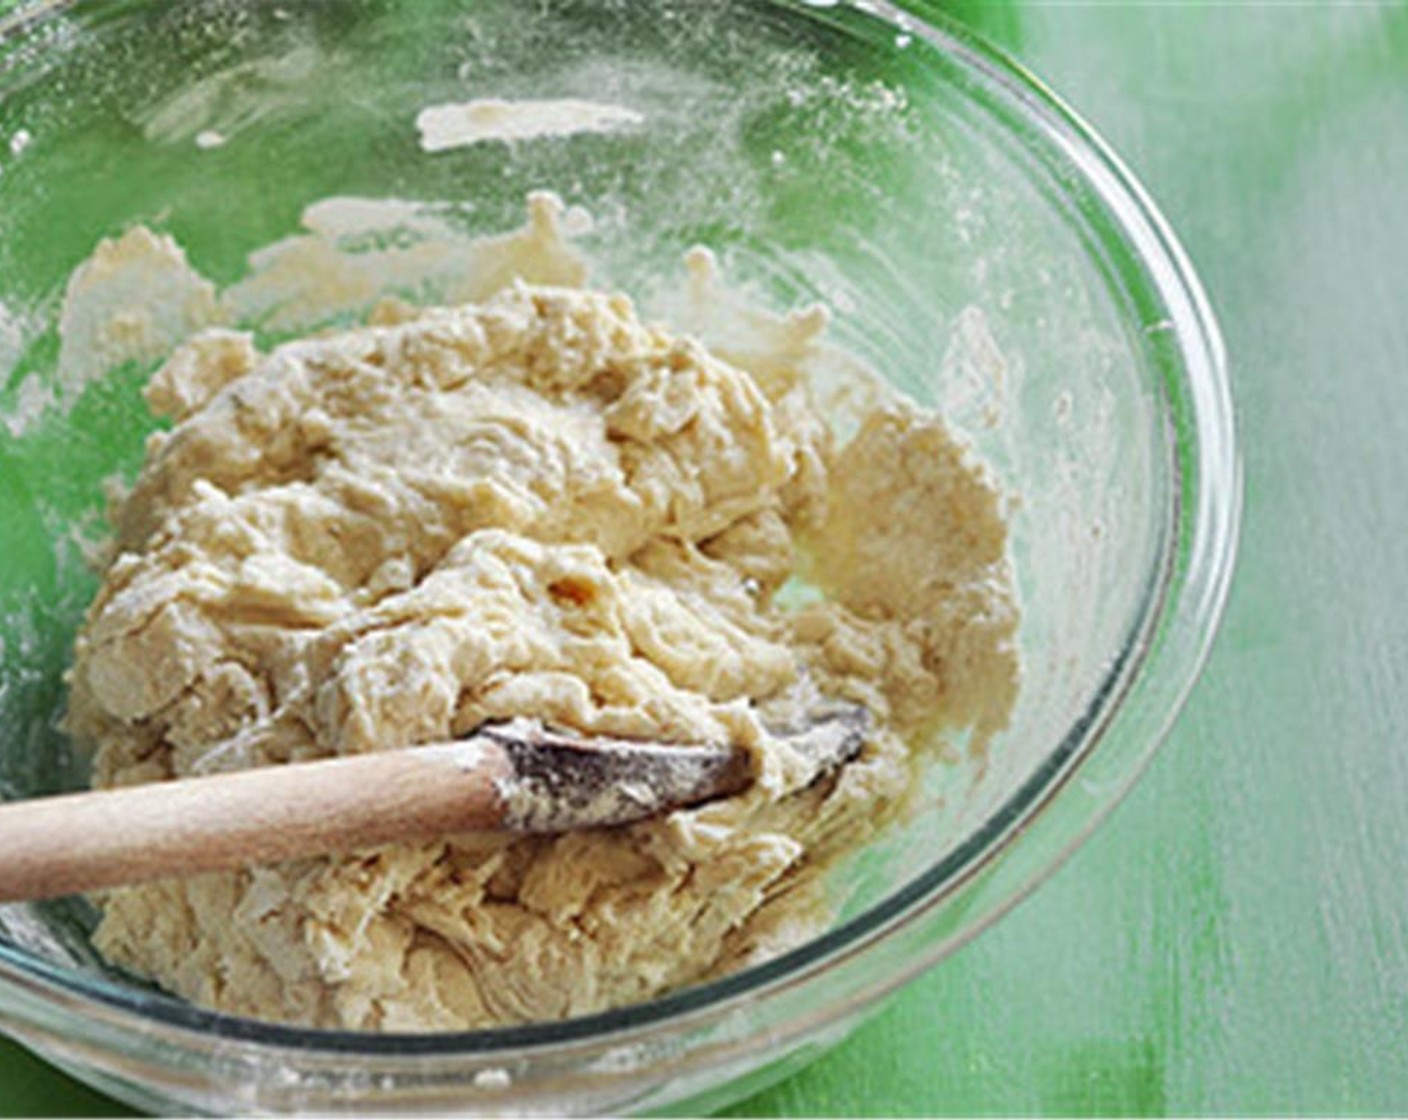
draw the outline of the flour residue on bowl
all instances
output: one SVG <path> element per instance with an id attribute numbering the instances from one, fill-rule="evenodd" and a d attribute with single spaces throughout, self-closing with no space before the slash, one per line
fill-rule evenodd
<path id="1" fill-rule="evenodd" d="M 23 350 L 24 340 L 24 330 L 21 318 L 4 303 L 0 301 L 0 384 L 6 380 L 19 362 Z"/>
<path id="2" fill-rule="evenodd" d="M 196 272 L 172 237 L 138 226 L 116 239 L 104 239 L 89 258 L 74 271 L 68 283 L 59 320 L 58 382 L 63 392 L 71 395 L 92 379 L 128 361 L 152 361 L 168 355 L 178 342 L 220 319 L 214 285 Z"/>
<path id="3" fill-rule="evenodd" d="M 591 216 L 579 208 L 568 207 L 548 191 L 529 195 L 527 223 L 520 229 L 496 236 L 475 237 L 455 224 L 451 205 L 398 199 L 332 197 L 307 206 L 300 220 L 306 232 L 285 238 L 250 255 L 248 275 L 222 293 L 222 311 L 233 320 L 282 332 L 311 329 L 342 316 L 367 314 L 378 301 L 390 295 L 418 302 L 464 303 L 477 301 L 515 278 L 531 283 L 576 286 L 585 281 L 589 267 L 571 241 L 592 229 Z"/>
<path id="4" fill-rule="evenodd" d="M 466 102 L 440 104 L 423 108 L 416 117 L 420 147 L 427 152 L 439 152 L 490 141 L 514 142 L 549 137 L 563 137 L 587 133 L 610 133 L 641 124 L 646 119 L 640 112 L 618 105 L 569 98 L 533 100 L 478 99 Z"/>
<path id="5" fill-rule="evenodd" d="M 150 142 L 164 144 L 192 141 L 203 148 L 214 145 L 202 144 L 200 138 L 218 136 L 225 140 L 248 128 L 286 112 L 305 96 L 307 84 L 318 80 L 319 69 L 324 60 L 317 47 L 301 43 L 281 53 L 259 58 L 201 77 L 165 99 L 141 107 L 134 115 L 144 137 Z"/>
<path id="6" fill-rule="evenodd" d="M 74 270 L 69 279 L 58 315 L 59 350 L 54 374 L 48 378 L 32 372 L 20 385 L 3 419 L 11 435 L 19 437 L 46 414 L 71 408 L 89 384 L 127 362 L 153 362 L 169 354 L 180 341 L 222 319 L 214 285 L 190 266 L 184 251 L 171 237 L 138 225 L 117 238 L 102 240 L 91 255 Z M 23 340 L 19 318 L 0 308 L 0 377 L 19 361 Z"/>

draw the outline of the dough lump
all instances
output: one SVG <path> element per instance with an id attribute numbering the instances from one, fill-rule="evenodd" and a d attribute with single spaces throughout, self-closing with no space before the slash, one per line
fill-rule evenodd
<path id="1" fill-rule="evenodd" d="M 898 402 L 876 408 L 839 448 L 797 372 L 776 361 L 752 371 L 641 320 L 624 296 L 514 283 L 479 303 L 439 309 L 384 308 L 369 325 L 257 351 L 251 335 L 216 327 L 183 343 L 149 383 L 147 401 L 173 425 L 150 438 L 146 465 L 115 511 L 116 548 L 76 645 L 68 727 L 96 747 L 94 784 L 108 786 L 407 746 L 463 735 L 484 721 L 527 715 L 567 728 L 680 742 L 730 739 L 756 752 L 761 780 L 742 796 L 625 828 L 535 839 L 469 835 L 117 890 L 104 895 L 96 945 L 110 959 L 197 1003 L 232 1013 L 323 1027 L 434 1031 L 558 1018 L 630 1003 L 759 960 L 814 934 L 826 918 L 819 874 L 901 806 L 921 744 L 943 727 L 971 727 L 984 738 L 1005 724 L 1017 685 L 1016 608 L 1001 490 L 937 417 Z M 808 787 L 765 728 L 796 716 L 816 694 L 861 700 L 876 717 L 864 754 L 834 779 Z"/>

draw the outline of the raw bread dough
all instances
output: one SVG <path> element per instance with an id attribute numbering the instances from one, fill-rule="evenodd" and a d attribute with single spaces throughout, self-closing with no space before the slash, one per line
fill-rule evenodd
<path id="1" fill-rule="evenodd" d="M 720 359 L 695 341 L 643 323 L 625 297 L 522 283 L 506 268 L 499 291 L 474 304 L 426 310 L 384 304 L 370 325 L 258 352 L 250 335 L 215 327 L 182 344 L 150 382 L 146 398 L 174 427 L 151 437 L 145 468 L 115 513 L 116 550 L 77 643 L 68 721 L 73 733 L 97 745 L 94 784 L 111 785 L 413 745 L 463 734 L 486 720 L 527 714 L 567 728 L 673 741 L 732 740 L 756 751 L 762 779 L 743 796 L 623 829 L 524 839 L 471 835 L 119 890 L 106 894 L 96 944 L 108 958 L 195 1002 L 227 1012 L 310 1025 L 391 1030 L 441 1030 L 566 1017 L 638 1001 L 774 954 L 813 934 L 826 919 L 819 873 L 901 805 L 922 743 L 943 727 L 972 727 L 981 741 L 1005 724 L 1017 688 L 1016 611 L 1002 492 L 939 418 L 895 401 L 874 409 L 839 449 L 786 348 Z M 810 789 L 763 725 L 797 715 L 816 693 L 862 701 L 876 718 L 864 756 Z M 821 324 L 793 320 L 788 346 Z"/>

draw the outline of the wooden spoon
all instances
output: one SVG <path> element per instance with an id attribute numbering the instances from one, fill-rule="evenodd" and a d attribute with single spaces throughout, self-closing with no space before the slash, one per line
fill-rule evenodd
<path id="1" fill-rule="evenodd" d="M 675 745 L 557 733 L 530 719 L 483 726 L 464 740 L 397 750 L 0 804 L 0 901 L 46 898 L 163 878 L 354 850 L 394 841 L 421 839 L 468 831 L 551 833 L 620 825 L 743 791 L 754 776 L 747 751 L 733 746 Z M 777 736 L 805 758 L 816 779 L 858 754 L 869 722 L 865 708 L 843 704 L 811 719 L 805 727 Z"/>

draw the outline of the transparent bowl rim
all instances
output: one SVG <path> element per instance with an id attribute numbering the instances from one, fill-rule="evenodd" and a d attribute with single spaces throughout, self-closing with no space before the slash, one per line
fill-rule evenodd
<path id="1" fill-rule="evenodd" d="M 1167 311 L 1168 333 L 1183 382 L 1164 386 L 1181 398 L 1194 462 L 1173 467 L 1181 498 L 1173 505 L 1174 531 L 1165 549 L 1162 577 L 1145 604 L 1147 616 L 1111 669 L 1085 716 L 1066 731 L 1043 765 L 955 850 L 903 887 L 848 922 L 778 957 L 710 982 L 619 1009 L 553 1022 L 435 1034 L 346 1031 L 286 1026 L 206 1010 L 166 995 L 79 974 L 0 941 L 0 994 L 8 987 L 70 1010 L 79 1005 L 116 1026 L 136 1019 L 143 1027 L 313 1055 L 380 1059 L 520 1055 L 606 1041 L 653 1026 L 674 1025 L 815 980 L 839 959 L 863 952 L 924 915 L 1030 835 L 1034 821 L 1076 771 L 1097 751 L 1128 697 L 1135 668 L 1146 677 L 1158 658 L 1162 682 L 1153 698 L 1161 704 L 1141 750 L 1130 754 L 1102 803 L 1054 846 L 1039 870 L 934 952 L 875 979 L 856 1006 L 877 999 L 974 937 L 1049 877 L 1116 806 L 1144 769 L 1189 694 L 1207 658 L 1230 589 L 1241 517 L 1242 475 L 1224 347 L 1210 304 L 1186 254 L 1145 190 L 1099 135 L 1025 67 L 966 27 L 937 12 L 920 16 L 888 0 L 868 0 L 863 11 L 891 24 L 893 30 L 924 39 L 990 93 L 1020 107 L 1050 150 L 1061 152 L 1112 216 L 1118 233 L 1146 268 L 1148 292 Z M 69 0 L 37 0 L 0 18 L 0 46 L 71 7 Z M 1153 650 L 1153 629 L 1178 631 L 1178 639 Z M 825 6 L 798 0 L 814 16 Z"/>

